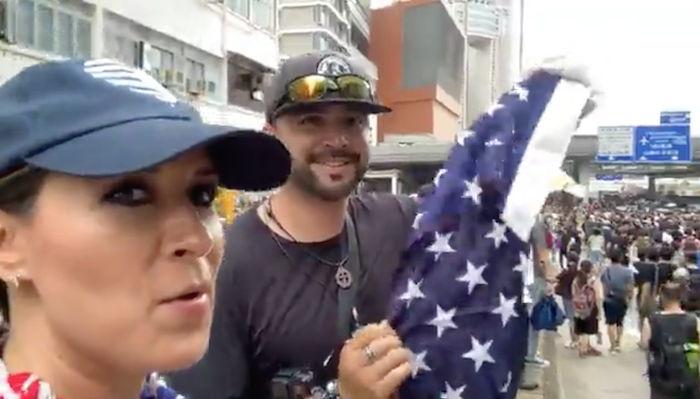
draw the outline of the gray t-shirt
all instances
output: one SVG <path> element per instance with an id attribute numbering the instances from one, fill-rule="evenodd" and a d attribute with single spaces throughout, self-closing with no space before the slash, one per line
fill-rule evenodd
<path id="1" fill-rule="evenodd" d="M 544 278 L 544 274 L 537 255 L 537 248 L 547 248 L 547 242 L 546 238 L 547 232 L 547 227 L 543 222 L 539 221 L 534 224 L 534 225 L 531 231 L 531 248 L 533 256 L 534 266 L 534 276 L 537 278 Z"/>
<path id="2" fill-rule="evenodd" d="M 607 298 L 611 294 L 619 298 L 626 298 L 628 293 L 628 286 L 633 283 L 634 275 L 633 271 L 629 267 L 618 264 L 612 264 L 605 269 L 605 270 L 602 274 L 601 279 L 604 289 L 604 294 Z"/>

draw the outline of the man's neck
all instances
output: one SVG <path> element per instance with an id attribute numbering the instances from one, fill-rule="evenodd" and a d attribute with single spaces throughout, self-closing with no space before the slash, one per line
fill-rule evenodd
<path id="1" fill-rule="evenodd" d="M 268 204 L 274 216 L 274 221 L 266 220 L 270 218 L 262 217 L 277 234 L 285 236 L 292 235 L 288 239 L 300 242 L 323 242 L 338 235 L 342 232 L 347 206 L 347 199 L 331 202 L 322 200 L 302 192 L 291 186 L 287 185 L 282 188 L 273 196 Z"/>

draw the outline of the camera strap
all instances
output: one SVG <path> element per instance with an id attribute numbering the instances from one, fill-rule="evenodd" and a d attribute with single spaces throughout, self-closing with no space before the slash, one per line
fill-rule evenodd
<path id="1" fill-rule="evenodd" d="M 357 231 L 352 216 L 352 208 L 349 207 L 345 220 L 346 238 L 348 254 L 348 259 L 345 268 L 349 274 L 350 284 L 344 285 L 339 284 L 338 289 L 338 333 L 340 338 L 344 340 L 350 337 L 354 328 L 354 318 L 353 311 L 359 283 L 361 270 Z"/>

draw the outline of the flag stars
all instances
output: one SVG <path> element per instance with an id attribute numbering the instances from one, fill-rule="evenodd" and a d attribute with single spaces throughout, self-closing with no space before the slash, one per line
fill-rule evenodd
<path id="1" fill-rule="evenodd" d="M 469 198 L 474 204 L 479 205 L 480 203 L 480 197 L 483 191 L 478 183 L 476 177 L 473 181 L 465 180 L 464 185 L 465 183 L 465 190 L 461 198 Z"/>
<path id="2" fill-rule="evenodd" d="M 447 174 L 447 169 L 440 169 L 434 178 L 433 183 L 436 187 L 439 186 L 440 181 L 442 177 L 446 172 Z"/>
<path id="3" fill-rule="evenodd" d="M 475 135 L 474 131 L 468 130 L 464 130 L 459 132 L 457 137 L 457 141 L 459 145 L 464 146 L 466 142 L 466 140 Z"/>
<path id="4" fill-rule="evenodd" d="M 435 239 L 433 243 L 426 249 L 427 252 L 431 252 L 435 253 L 435 261 L 444 253 L 452 253 L 456 252 L 454 248 L 451 247 L 450 242 L 453 233 L 440 234 L 442 233 L 435 233 Z"/>
<path id="5" fill-rule="evenodd" d="M 500 316 L 502 323 L 503 327 L 505 327 L 509 320 L 513 317 L 519 317 L 515 309 L 516 298 L 507 299 L 501 292 L 499 299 L 499 306 L 492 311 L 492 313 Z"/>
<path id="6" fill-rule="evenodd" d="M 473 337 L 471 337 L 471 350 L 470 350 L 462 355 L 462 358 L 471 359 L 475 364 L 475 371 L 479 372 L 484 363 L 496 363 L 494 359 L 490 354 L 489 351 L 493 343 L 493 340 L 487 342 L 483 344 Z"/>
<path id="7" fill-rule="evenodd" d="M 466 283 L 468 284 L 468 294 L 471 294 L 475 288 L 479 285 L 488 285 L 487 281 L 483 277 L 483 273 L 487 265 L 484 265 L 477 267 L 473 264 L 467 260 L 467 269 L 466 273 L 458 277 L 455 281 Z"/>
<path id="8" fill-rule="evenodd" d="M 462 399 L 462 395 L 465 389 L 466 389 L 466 385 L 463 385 L 456 388 L 452 388 L 450 384 L 446 383 L 446 387 L 444 392 L 442 393 L 441 398 L 442 399 Z"/>
<path id="9" fill-rule="evenodd" d="M 425 359 L 427 355 L 427 351 L 424 351 L 413 355 L 410 362 L 412 379 L 414 378 L 421 372 L 428 372 L 432 370 L 427 364 Z"/>
<path id="10" fill-rule="evenodd" d="M 493 105 L 487 110 L 487 114 L 492 117 L 493 117 L 496 112 L 504 108 L 503 104 L 497 103 Z"/>
<path id="11" fill-rule="evenodd" d="M 453 320 L 457 309 L 451 309 L 447 311 L 443 310 L 439 305 L 436 308 L 436 317 L 427 323 L 437 328 L 437 338 L 440 338 L 445 331 L 444 330 L 457 328 L 457 326 Z"/>
<path id="12" fill-rule="evenodd" d="M 413 229 L 416 230 L 420 228 L 420 224 L 421 220 L 424 215 L 424 213 L 417 213 L 414 219 L 412 226 Z"/>
<path id="13" fill-rule="evenodd" d="M 529 91 L 525 88 L 516 83 L 509 93 L 509 94 L 514 95 L 516 95 L 520 101 L 528 101 Z"/>
<path id="14" fill-rule="evenodd" d="M 493 240 L 495 248 L 499 248 L 503 243 L 507 243 L 508 241 L 506 234 L 507 226 L 504 224 L 493 221 L 492 231 L 488 232 L 485 237 Z"/>
<path id="15" fill-rule="evenodd" d="M 401 300 L 407 302 L 407 306 L 410 306 L 411 302 L 416 299 L 421 299 L 425 298 L 425 296 L 421 289 L 422 280 L 417 283 L 409 279 L 407 284 L 407 288 L 405 292 L 398 298 Z"/>
<path id="16" fill-rule="evenodd" d="M 487 147 L 491 147 L 502 146 L 504 143 L 500 140 L 496 138 L 495 138 L 486 142 L 485 145 Z"/>

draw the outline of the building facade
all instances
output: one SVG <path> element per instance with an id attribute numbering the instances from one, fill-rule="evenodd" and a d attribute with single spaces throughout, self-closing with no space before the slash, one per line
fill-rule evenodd
<path id="1" fill-rule="evenodd" d="M 260 89 L 265 80 L 279 65 L 279 53 L 276 38 L 276 0 L 147 0 L 2 0 L 0 6 L 0 82 L 4 82 L 25 67 L 41 61 L 69 58 L 111 58 L 149 71 L 155 78 L 182 98 L 192 102 L 207 122 L 249 128 L 261 128 L 264 123 L 262 99 Z"/>
<path id="2" fill-rule="evenodd" d="M 496 100 L 498 95 L 507 90 L 513 82 L 513 66 L 517 63 L 513 56 L 514 46 L 517 46 L 519 32 L 515 31 L 511 23 L 513 19 L 513 0 L 453 0 L 453 7 L 455 14 L 467 33 L 467 58 L 465 64 L 466 86 L 462 114 L 463 112 L 462 128 L 466 128 L 486 109 Z"/>
<path id="3" fill-rule="evenodd" d="M 452 142 L 459 129 L 462 107 L 461 102 L 463 94 L 465 35 L 452 14 L 449 4 L 439 0 L 408 0 L 394 3 L 372 11 L 370 27 L 372 33 L 370 50 L 371 58 L 379 67 L 378 96 L 382 101 L 393 109 L 394 113 L 378 116 L 379 142 L 395 141 L 387 136 L 401 136 L 426 135 L 439 142 Z"/>

